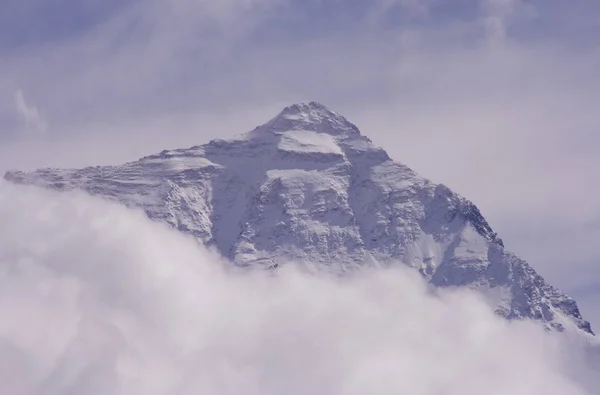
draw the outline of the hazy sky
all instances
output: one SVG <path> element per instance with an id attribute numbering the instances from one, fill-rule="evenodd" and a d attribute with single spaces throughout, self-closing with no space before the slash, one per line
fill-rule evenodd
<path id="1" fill-rule="evenodd" d="M 93 165 L 128 160 L 166 148 L 188 146 L 252 129 L 292 102 L 317 100 L 345 115 L 393 157 L 435 181 L 442 182 L 475 202 L 511 249 L 525 258 L 552 283 L 578 299 L 585 316 L 600 326 L 600 187 L 596 181 L 600 176 L 600 118 L 596 108 L 600 100 L 600 2 L 592 0 L 182 0 L 55 0 L 7 1 L 0 14 L 0 169 Z"/>

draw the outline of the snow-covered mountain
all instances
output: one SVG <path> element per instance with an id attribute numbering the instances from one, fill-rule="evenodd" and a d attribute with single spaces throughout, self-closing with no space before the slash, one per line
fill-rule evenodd
<path id="1" fill-rule="evenodd" d="M 560 330 L 570 326 L 592 334 L 590 324 L 582 318 L 575 301 L 547 283 L 523 260 L 505 250 L 502 241 L 473 204 L 444 186 L 423 178 L 404 165 L 391 160 L 384 150 L 376 146 L 345 118 L 316 102 L 289 106 L 266 124 L 235 138 L 214 140 L 205 145 L 163 152 L 119 166 L 93 167 L 81 169 L 42 169 L 29 173 L 13 171 L 4 175 L 7 180 L 17 183 L 38 185 L 60 190 L 81 189 L 144 210 L 150 218 L 168 223 L 183 232 L 189 233 L 206 245 L 214 246 L 225 256 L 241 265 L 260 264 L 276 266 L 282 261 L 298 260 L 326 270 L 348 270 L 370 262 L 403 262 L 419 270 L 436 287 L 471 287 L 481 290 L 497 308 L 498 313 L 510 319 L 529 318 L 541 321 L 549 328 Z"/>

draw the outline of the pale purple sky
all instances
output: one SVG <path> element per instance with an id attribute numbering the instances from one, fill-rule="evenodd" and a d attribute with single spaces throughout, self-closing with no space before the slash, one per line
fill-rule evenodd
<path id="1" fill-rule="evenodd" d="M 435 181 L 442 182 L 475 202 L 504 239 L 507 247 L 529 261 L 548 280 L 577 299 L 587 319 L 600 326 L 600 187 L 597 182 L 600 177 L 600 117 L 596 108 L 600 100 L 600 2 L 589 0 L 234 0 L 120 1 L 110 0 L 8 1 L 0 14 L 0 169 L 91 165 L 126 161 L 163 149 L 204 143 L 211 138 L 242 132 L 266 121 L 284 106 L 299 101 L 319 101 L 345 115 L 393 157 Z"/>

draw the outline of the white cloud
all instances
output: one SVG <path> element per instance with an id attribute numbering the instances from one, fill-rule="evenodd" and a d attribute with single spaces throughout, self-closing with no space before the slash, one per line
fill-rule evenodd
<path id="1" fill-rule="evenodd" d="M 373 7 L 370 13 L 365 17 L 371 27 L 376 27 L 386 15 L 388 16 L 392 13 L 398 12 L 398 10 L 410 18 L 418 18 L 427 16 L 431 5 L 432 0 L 378 0 L 373 2 Z"/>
<path id="2" fill-rule="evenodd" d="M 0 316 L 0 372 L 4 391 L 21 395 L 112 394 L 291 394 L 459 394 L 592 394 L 597 374 L 588 368 L 577 347 L 528 323 L 508 323 L 495 316 L 480 299 L 466 291 L 431 294 L 415 273 L 399 269 L 365 272 L 353 279 L 336 279 L 321 275 L 307 275 L 291 266 L 274 276 L 264 272 L 238 272 L 224 269 L 224 263 L 185 236 L 162 225 L 149 222 L 143 214 L 81 194 L 59 193 L 1 184 L 0 191 Z"/>
<path id="3" fill-rule="evenodd" d="M 37 107 L 26 102 L 23 92 L 20 89 L 15 92 L 14 98 L 15 104 L 15 108 L 22 122 L 25 133 L 37 135 L 46 131 L 47 127 L 47 122 L 41 114 Z"/>
<path id="4" fill-rule="evenodd" d="M 502 43 L 507 39 L 508 30 L 513 23 L 524 19 L 530 19 L 536 17 L 536 8 L 529 2 L 525 0 L 482 0 L 481 4 L 483 12 L 483 24 L 488 38 L 492 44 L 497 44 Z"/>

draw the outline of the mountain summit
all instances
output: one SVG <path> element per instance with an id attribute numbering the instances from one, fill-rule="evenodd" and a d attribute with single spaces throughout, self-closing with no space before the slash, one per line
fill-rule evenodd
<path id="1" fill-rule="evenodd" d="M 274 118 L 268 123 L 264 127 L 276 133 L 284 133 L 291 130 L 311 130 L 316 132 L 330 134 L 336 136 L 345 136 L 349 134 L 360 134 L 359 129 L 345 118 L 321 104 L 316 102 L 305 103 L 297 104 L 284 108 L 281 113 Z"/>
<path id="2" fill-rule="evenodd" d="M 482 292 L 495 307 L 497 313 L 509 319 L 532 318 L 559 332 L 570 326 L 592 335 L 590 324 L 582 318 L 575 301 L 547 283 L 523 260 L 505 250 L 503 243 L 474 205 L 445 186 L 423 178 L 404 165 L 391 160 L 384 150 L 376 146 L 345 118 L 319 103 L 313 102 L 289 106 L 264 125 L 233 138 L 214 140 L 205 145 L 185 149 L 169 150 L 118 166 L 92 167 L 81 169 L 42 169 L 29 173 L 11 171 L 4 178 L 15 183 L 37 185 L 58 190 L 80 189 L 145 211 L 150 219 L 166 222 L 178 230 L 194 236 L 205 245 L 215 247 L 238 265 L 275 265 L 292 260 L 310 263 L 323 270 L 346 271 L 374 261 L 386 263 L 403 262 L 419 271 L 436 287 L 472 287 Z"/>

